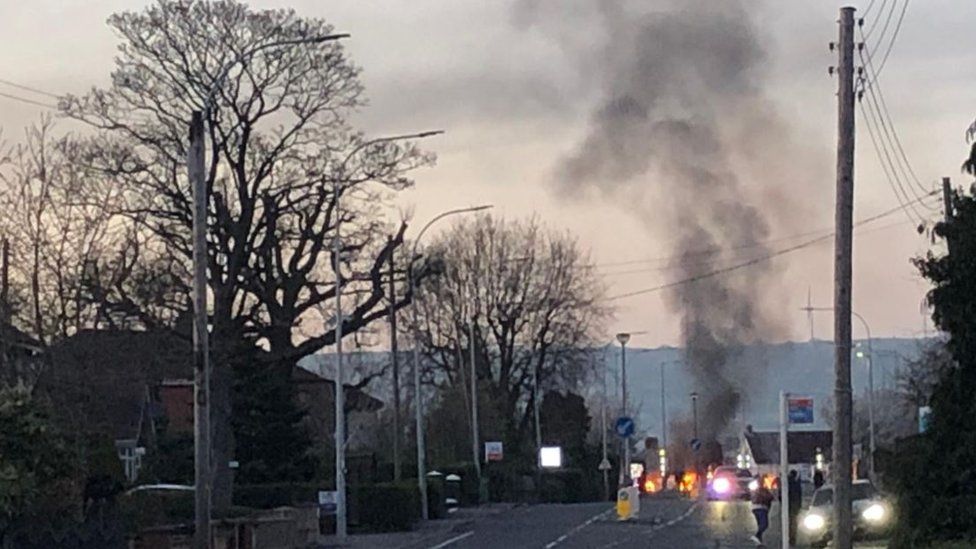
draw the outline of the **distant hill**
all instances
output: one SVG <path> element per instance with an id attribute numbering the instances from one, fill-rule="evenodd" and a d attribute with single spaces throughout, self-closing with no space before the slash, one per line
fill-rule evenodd
<path id="1" fill-rule="evenodd" d="M 813 396 L 816 402 L 815 423 L 809 428 L 822 429 L 827 427 L 820 412 L 823 401 L 833 390 L 834 347 L 832 341 L 815 341 L 752 345 L 745 349 L 740 363 L 749 365 L 749 373 L 745 377 L 753 382 L 741 395 L 742 401 L 736 423 L 753 425 L 756 430 L 771 430 L 777 428 L 777 398 L 781 390 Z M 627 348 L 628 390 L 632 409 L 636 409 L 639 436 L 661 436 L 661 402 L 660 365 L 665 363 L 665 391 L 668 420 L 691 416 L 691 405 L 689 394 L 694 390 L 693 379 L 684 365 L 676 362 L 682 360 L 682 350 L 673 346 L 650 349 Z M 873 342 L 876 389 L 894 388 L 896 371 L 903 361 L 914 359 L 927 340 L 900 338 L 874 338 Z M 619 405 L 620 393 L 619 376 L 620 348 L 594 349 L 594 362 L 607 364 L 608 401 L 612 409 Z M 389 353 L 380 351 L 347 353 L 346 362 L 352 382 L 358 381 L 363 372 L 377 371 L 389 362 Z M 330 352 L 308 357 L 300 362 L 301 366 L 327 377 L 332 378 L 334 356 Z M 853 357 L 852 368 L 855 399 L 863 395 L 867 385 L 867 361 Z M 599 421 L 599 403 L 602 399 L 602 384 L 598 378 L 583 390 L 591 404 L 594 421 Z M 412 392 L 411 359 L 409 352 L 400 352 L 401 382 L 405 395 Z M 389 371 L 384 378 L 375 380 L 367 389 L 368 394 L 385 401 L 390 401 Z M 866 351 L 868 342 L 859 340 L 854 343 Z"/>
<path id="2" fill-rule="evenodd" d="M 744 352 L 740 363 L 751 364 L 750 372 L 742 376 L 753 381 L 742 394 L 742 401 L 736 423 L 751 424 L 758 430 L 777 429 L 778 395 L 781 390 L 814 396 L 816 403 L 815 423 L 810 428 L 822 429 L 828 427 L 819 413 L 824 398 L 833 393 L 834 375 L 834 349 L 832 341 L 816 341 L 749 346 Z M 637 406 L 638 430 L 648 436 L 661 436 L 661 391 L 660 366 L 665 363 L 665 397 L 668 420 L 691 416 L 691 400 L 689 396 L 694 389 L 692 377 L 681 361 L 682 349 L 664 347 L 653 349 L 627 348 L 628 392 L 632 408 Z M 916 358 L 927 340 L 895 338 L 875 338 L 872 342 L 874 354 L 874 388 L 895 388 L 895 376 L 903 361 Z M 863 395 L 868 385 L 867 360 L 854 357 L 852 364 L 852 379 L 855 398 Z M 610 402 L 619 402 L 619 379 L 620 351 L 618 346 L 607 358 L 609 369 Z M 856 341 L 860 349 L 867 350 L 867 341 Z M 591 395 L 601 388 L 591 387 Z"/>

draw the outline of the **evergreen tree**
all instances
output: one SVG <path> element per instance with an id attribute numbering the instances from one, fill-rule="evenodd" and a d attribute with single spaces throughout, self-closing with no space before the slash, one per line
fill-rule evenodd
<path id="1" fill-rule="evenodd" d="M 253 361 L 246 361 L 235 368 L 233 431 L 236 443 L 236 458 L 239 463 L 236 480 L 243 484 L 310 481 L 314 472 L 314 460 L 310 452 L 311 439 L 302 422 L 306 415 L 296 402 L 290 364 L 271 367 Z"/>
<path id="2" fill-rule="evenodd" d="M 954 214 L 951 220 L 936 227 L 937 234 L 947 240 L 949 253 L 938 255 L 931 252 L 914 261 L 922 275 L 934 285 L 928 296 L 936 325 L 949 336 L 947 346 L 955 364 L 942 370 L 931 399 L 932 414 L 929 431 L 906 442 L 897 452 L 893 483 L 898 499 L 898 524 L 894 547 L 923 547 L 938 540 L 976 540 L 976 442 L 976 197 L 971 193 L 954 193 Z"/>

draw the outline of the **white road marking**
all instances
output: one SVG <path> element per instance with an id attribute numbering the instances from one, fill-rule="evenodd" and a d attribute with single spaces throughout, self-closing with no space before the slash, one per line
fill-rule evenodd
<path id="1" fill-rule="evenodd" d="M 475 534 L 473 530 L 457 536 L 439 544 L 435 546 L 430 547 L 429 549 L 442 549 L 451 545 L 467 538 Z"/>
<path id="2" fill-rule="evenodd" d="M 695 502 L 691 507 L 681 515 L 676 518 L 661 524 L 656 525 L 644 531 L 642 535 L 648 535 L 652 533 L 674 525 L 686 519 L 699 507 L 699 503 Z M 610 543 L 601 547 L 600 549 L 608 549 L 619 546 L 630 540 L 627 537 Z"/>
<path id="3" fill-rule="evenodd" d="M 552 549 L 565 541 L 570 537 L 590 525 L 594 522 L 608 515 L 614 511 L 613 507 L 592 517 L 581 524 L 578 525 L 569 531 L 545 546 L 545 549 Z"/>

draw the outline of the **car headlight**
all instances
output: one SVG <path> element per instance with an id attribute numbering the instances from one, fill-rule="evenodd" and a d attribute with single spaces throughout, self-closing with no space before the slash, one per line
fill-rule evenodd
<path id="1" fill-rule="evenodd" d="M 886 517 L 886 511 L 883 505 L 877 503 L 873 503 L 863 510 L 861 514 L 863 519 L 869 522 L 876 523 L 883 521 Z"/>
<path id="2" fill-rule="evenodd" d="M 826 520 L 822 515 L 815 513 L 809 513 L 804 518 L 802 524 L 805 529 L 812 532 L 816 532 L 822 530 L 826 524 Z"/>
<path id="3" fill-rule="evenodd" d="M 712 486 L 714 491 L 720 494 L 724 494 L 731 491 L 731 483 L 726 477 L 720 477 L 713 480 Z"/>
<path id="4" fill-rule="evenodd" d="M 759 489 L 759 481 L 754 479 L 750 481 L 748 485 L 748 489 L 751 491 L 755 491 Z"/>

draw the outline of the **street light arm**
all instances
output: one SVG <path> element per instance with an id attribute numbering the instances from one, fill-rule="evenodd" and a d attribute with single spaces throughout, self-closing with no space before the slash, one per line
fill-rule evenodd
<path id="1" fill-rule="evenodd" d="M 480 211 L 492 208 L 494 205 L 482 205 L 479 206 L 449 210 L 438 215 L 431 219 L 420 231 L 414 242 L 411 258 L 411 263 L 417 258 L 417 248 L 425 232 L 434 224 L 438 221 L 446 217 L 459 214 Z"/>
<path id="2" fill-rule="evenodd" d="M 341 39 L 350 37 L 349 33 L 342 33 L 328 35 L 276 41 L 258 45 L 241 53 L 235 58 L 223 66 L 214 83 L 209 90 L 203 106 L 204 112 L 209 114 L 215 101 L 216 95 L 223 85 L 233 67 L 261 51 L 272 48 L 306 44 L 317 44 Z"/>

